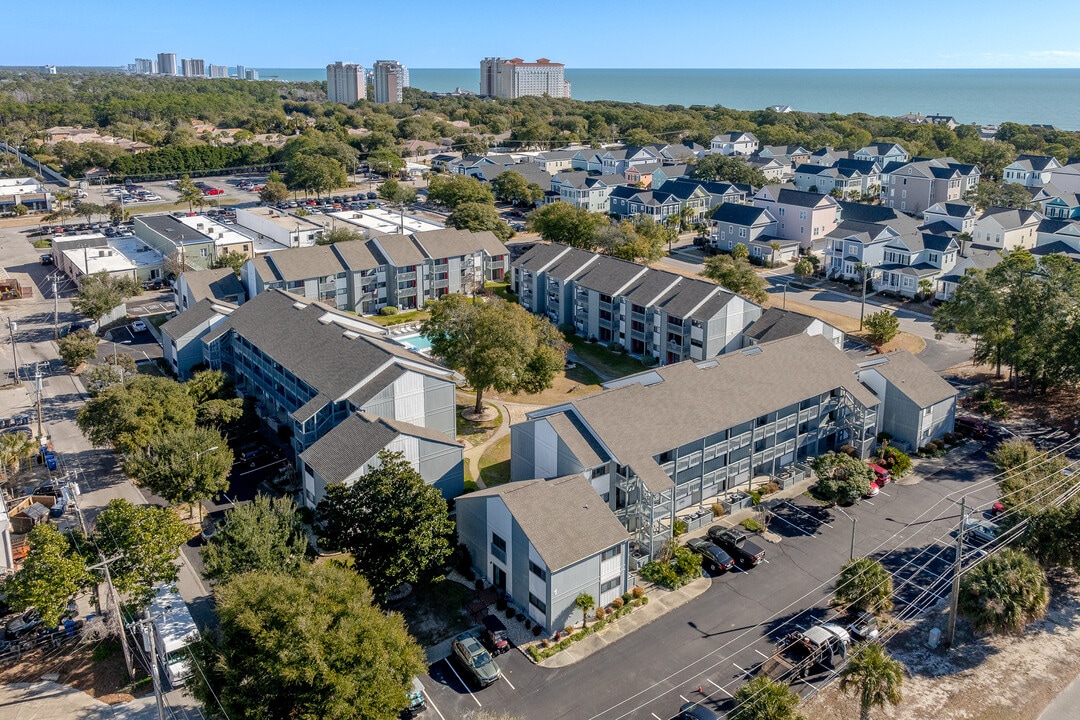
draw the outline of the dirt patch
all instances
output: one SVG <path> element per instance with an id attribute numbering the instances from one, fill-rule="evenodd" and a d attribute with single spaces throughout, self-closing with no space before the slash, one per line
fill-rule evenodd
<path id="1" fill-rule="evenodd" d="M 487 393 L 485 397 L 491 397 L 508 402 L 540 406 L 546 406 L 563 402 L 599 392 L 601 388 L 599 384 L 599 379 L 592 371 L 580 365 L 573 369 L 558 373 L 553 380 L 552 387 L 539 393 L 529 394 L 496 393 L 492 392 Z"/>
<path id="2" fill-rule="evenodd" d="M 477 622 L 468 615 L 468 604 L 476 599 L 476 592 L 450 579 L 428 585 L 417 585 L 409 596 L 398 601 L 387 604 L 387 609 L 399 612 L 403 615 L 410 632 L 422 646 L 429 647 L 472 627 Z"/>
<path id="3" fill-rule="evenodd" d="M 1018 390 L 1012 390 L 1007 367 L 1003 368 L 1001 377 L 997 378 L 995 367 L 963 363 L 947 370 L 944 374 L 988 386 L 995 396 L 1004 400 L 1009 409 L 1009 421 L 1028 421 L 1074 433 L 1080 428 L 1080 388 L 1061 387 L 1046 393 L 1029 394 L 1023 386 Z M 961 398 L 961 405 L 966 411 L 978 413 L 977 404 L 968 396 Z"/>
<path id="4" fill-rule="evenodd" d="M 1021 636 L 975 636 L 963 618 L 958 622 L 957 645 L 953 650 L 930 650 L 925 642 L 932 627 L 945 628 L 947 616 L 944 612 L 932 615 L 907 627 L 889 643 L 890 653 L 905 665 L 907 672 L 902 690 L 904 700 L 899 706 L 872 711 L 874 717 L 895 720 L 1035 720 L 1052 699 L 1080 674 L 1080 594 L 1077 590 L 1077 576 L 1070 572 L 1051 576 L 1052 602 L 1046 618 L 1032 626 Z M 841 694 L 835 683 L 801 708 L 807 720 L 847 720 L 858 715 L 858 702 L 852 694 Z"/>
<path id="5" fill-rule="evenodd" d="M 46 674 L 58 675 L 57 682 L 68 685 L 110 704 L 129 700 L 152 692 L 151 680 L 136 667 L 136 681 L 134 686 L 128 677 L 118 642 L 110 640 L 97 644 L 71 644 L 55 648 L 48 647 L 36 649 L 25 654 L 15 663 L 0 667 L 0 684 L 38 681 Z"/>

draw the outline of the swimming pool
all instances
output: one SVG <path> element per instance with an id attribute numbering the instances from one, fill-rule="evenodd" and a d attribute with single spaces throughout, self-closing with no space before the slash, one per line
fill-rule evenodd
<path id="1" fill-rule="evenodd" d="M 431 344 L 429 338 L 420 334 L 416 334 L 393 338 L 396 342 L 412 350 L 426 354 L 430 352 Z"/>

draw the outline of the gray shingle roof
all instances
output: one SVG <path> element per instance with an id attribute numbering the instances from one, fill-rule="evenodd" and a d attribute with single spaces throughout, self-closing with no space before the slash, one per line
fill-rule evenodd
<path id="1" fill-rule="evenodd" d="M 192 297 L 196 302 L 210 298 L 232 302 L 231 297 L 243 301 L 246 294 L 243 286 L 231 268 L 221 268 L 196 271 L 185 271 L 182 275 Z"/>
<path id="2" fill-rule="evenodd" d="M 585 272 L 575 279 L 575 285 L 596 291 L 603 294 L 614 295 L 634 279 L 648 272 L 648 268 L 639 264 L 607 256 L 599 256 L 597 260 L 588 267 Z"/>
<path id="3" fill-rule="evenodd" d="M 872 365 L 877 371 L 914 403 L 921 408 L 925 408 L 956 395 L 958 391 L 905 349 L 889 354 L 884 358 L 888 361 Z"/>
<path id="4" fill-rule="evenodd" d="M 508 253 L 506 249 L 490 231 L 475 233 L 471 231 L 447 228 L 414 233 L 412 237 L 429 258 L 438 259 L 471 255 L 479 249 L 490 247 L 496 250 L 495 255 L 502 255 Z"/>
<path id="5" fill-rule="evenodd" d="M 482 502 L 491 497 L 499 497 L 505 505 L 549 570 L 555 572 L 628 540 L 628 533 L 585 478 L 575 475 L 549 480 L 530 480 L 511 483 L 461 496 L 457 503 Z"/>
<path id="6" fill-rule="evenodd" d="M 1012 208 L 992 206 L 987 208 L 979 219 L 991 217 L 1006 230 L 1019 228 L 1032 220 L 1034 216 L 1039 215 L 1036 211 L 1030 210 L 1023 210 Z"/>
<path id="7" fill-rule="evenodd" d="M 443 433 L 406 423 L 360 413 L 355 413 L 343 421 L 300 455 L 326 483 L 342 483 L 359 468 L 402 435 L 418 437 L 432 441 L 453 445 L 457 444 Z"/>
<path id="8" fill-rule="evenodd" d="M 371 270 L 387 265 L 387 261 L 378 250 L 377 246 L 369 240 L 367 241 L 357 240 L 337 243 L 331 246 L 335 252 L 340 258 L 345 267 L 352 271 Z"/>
<path id="9" fill-rule="evenodd" d="M 610 458 L 573 413 L 565 412 L 547 416 L 545 419 L 568 447 L 584 468 L 591 468 L 607 462 Z"/>
<path id="10" fill-rule="evenodd" d="M 752 226 L 760 221 L 765 224 L 776 221 L 767 209 L 736 203 L 721 203 L 714 211 L 710 218 L 720 223 L 726 223 L 747 226 Z"/>
<path id="11" fill-rule="evenodd" d="M 745 336 L 761 342 L 767 342 L 785 338 L 804 333 L 814 321 L 813 317 L 790 311 L 785 311 L 778 308 L 767 308 L 761 317 L 744 331 Z"/>
<path id="12" fill-rule="evenodd" d="M 399 268 L 404 267 L 423 264 L 425 257 L 423 252 L 410 235 L 388 234 L 374 237 L 370 240 L 383 256 L 387 258 L 391 264 Z"/>
<path id="13" fill-rule="evenodd" d="M 266 255 L 267 262 L 272 266 L 284 282 L 300 281 L 318 277 L 333 276 L 346 269 L 341 260 L 330 246 L 313 246 L 282 250 Z"/>
<path id="14" fill-rule="evenodd" d="M 203 299 L 169 320 L 161 326 L 161 331 L 174 339 L 182 338 L 200 325 L 210 320 L 217 315 L 228 315 L 236 306 L 215 302 L 209 299 Z"/>

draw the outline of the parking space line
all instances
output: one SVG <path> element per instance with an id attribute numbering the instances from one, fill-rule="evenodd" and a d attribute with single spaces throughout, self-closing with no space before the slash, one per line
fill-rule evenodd
<path id="1" fill-rule="evenodd" d="M 661 718 L 654 713 L 649 713 L 657 720 L 662 720 Z"/>
<path id="2" fill-rule="evenodd" d="M 863 502 L 869 505 L 874 506 L 874 503 L 868 500 L 864 499 Z"/>
<path id="3" fill-rule="evenodd" d="M 797 505 L 793 503 L 789 500 L 785 500 L 784 504 L 805 516 L 809 518 L 815 522 L 820 522 L 824 525 L 829 527 L 833 527 L 831 523 L 819 520 L 812 515 L 808 513 Z"/>
<path id="4" fill-rule="evenodd" d="M 801 533 L 809 537 L 815 537 L 813 534 L 806 531 L 785 518 L 784 518 L 773 513 L 771 516 L 772 519 L 780 520 L 790 525 Z"/>
<path id="5" fill-rule="evenodd" d="M 722 692 L 730 698 L 733 698 L 733 695 L 724 688 L 710 679 L 707 679 L 707 683 L 708 682 L 720 691 Z"/>
<path id="6" fill-rule="evenodd" d="M 883 495 L 887 497 L 891 497 L 892 496 L 882 490 L 879 490 L 879 494 Z"/>
<path id="7" fill-rule="evenodd" d="M 480 708 L 482 705 L 472 692 L 469 687 L 457 672 L 452 663 L 446 657 L 442 661 L 449 667 L 461 684 Z"/>
<path id="8" fill-rule="evenodd" d="M 770 656 L 763 653 L 755 648 L 754 651 L 760 655 L 764 658 L 768 659 Z"/>
<path id="9" fill-rule="evenodd" d="M 500 675 L 510 687 L 511 689 L 516 691 L 516 688 L 510 682 L 505 673 L 500 673 Z"/>
<path id="10" fill-rule="evenodd" d="M 733 666 L 740 671 L 741 674 L 745 676 L 750 674 L 749 673 L 749 672 L 737 664 L 736 663 L 732 663 Z"/>
<path id="11" fill-rule="evenodd" d="M 690 702 L 686 697 L 681 694 L 678 696 L 684 701 L 682 702 L 686 703 Z"/>
<path id="12" fill-rule="evenodd" d="M 445 720 L 445 718 L 437 707 L 434 703 L 429 693 L 425 689 L 423 693 L 427 700 L 427 704 L 435 710 L 441 720 Z"/>

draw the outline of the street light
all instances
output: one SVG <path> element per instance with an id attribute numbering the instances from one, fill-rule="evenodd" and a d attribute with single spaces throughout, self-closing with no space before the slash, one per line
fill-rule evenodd
<path id="1" fill-rule="evenodd" d="M 843 515 L 851 520 L 852 524 L 852 531 L 850 549 L 849 560 L 854 560 L 854 555 L 856 532 L 857 518 L 846 513 L 841 506 L 837 506 L 836 509 Z"/>

